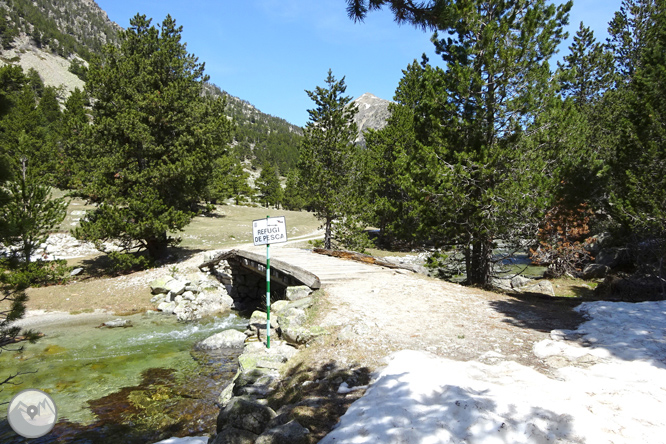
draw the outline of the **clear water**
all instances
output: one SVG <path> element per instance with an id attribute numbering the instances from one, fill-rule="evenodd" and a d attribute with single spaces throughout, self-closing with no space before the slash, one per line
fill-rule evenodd
<path id="1" fill-rule="evenodd" d="M 57 404 L 59 424 L 54 428 L 56 432 L 60 423 L 80 427 L 100 427 L 100 417 L 118 415 L 118 423 L 150 422 L 150 418 L 135 418 L 129 421 L 123 410 L 137 412 L 136 416 L 150 415 L 151 401 L 160 400 L 173 404 L 178 400 L 202 399 L 210 405 L 218 387 L 224 384 L 219 371 L 212 370 L 215 365 L 233 358 L 198 354 L 192 351 L 193 344 L 213 334 L 230 328 L 243 329 L 248 322 L 233 314 L 194 323 L 178 323 L 173 316 L 158 314 L 142 314 L 125 317 L 134 325 L 130 328 L 96 328 L 101 322 L 99 318 L 80 317 L 38 328 L 45 336 L 34 344 L 26 344 L 23 353 L 3 352 L 0 356 L 0 378 L 18 372 L 27 373 L 16 379 L 22 384 L 15 386 L 4 385 L 0 394 L 0 402 L 7 402 L 18 392 L 27 388 L 36 388 L 48 392 Z M 6 410 L 0 409 L 0 443 L 7 435 Z M 183 395 L 183 388 L 192 392 Z M 167 419 L 161 418 L 161 423 L 169 423 Z M 191 386 L 196 379 L 196 387 Z M 153 412 L 158 416 L 164 413 Z M 104 422 L 108 426 L 108 417 Z"/>

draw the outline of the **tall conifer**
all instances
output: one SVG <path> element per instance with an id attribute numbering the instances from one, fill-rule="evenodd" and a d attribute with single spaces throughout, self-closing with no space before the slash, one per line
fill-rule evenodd
<path id="1" fill-rule="evenodd" d="M 76 234 L 79 238 L 99 242 L 116 239 L 125 250 L 144 247 L 154 259 L 163 255 L 167 246 L 177 241 L 170 234 L 183 228 L 194 216 L 197 203 L 203 197 L 216 160 L 221 156 L 230 138 L 231 124 L 223 114 L 224 100 L 203 97 L 203 84 L 208 78 L 204 73 L 204 65 L 186 51 L 186 45 L 180 41 L 182 28 L 168 15 L 157 29 L 144 15 L 136 15 L 130 22 L 130 27 L 120 33 L 120 47 L 106 46 L 100 59 L 90 65 L 86 87 L 93 100 L 92 121 L 88 147 L 84 156 L 87 168 L 81 180 L 82 192 L 99 206 L 86 217 Z"/>
<path id="2" fill-rule="evenodd" d="M 306 125 L 299 161 L 299 169 L 303 191 L 318 218 L 323 221 L 325 232 L 324 246 L 329 249 L 332 247 L 334 220 L 349 214 L 345 209 L 354 198 L 353 188 L 350 184 L 354 180 L 357 172 L 354 140 L 359 133 L 353 118 L 358 109 L 351 102 L 351 97 L 342 95 L 346 92 L 345 79 L 337 80 L 329 69 L 325 87 L 316 87 L 314 91 L 305 91 L 315 104 L 313 109 L 308 110 L 310 118 Z"/>

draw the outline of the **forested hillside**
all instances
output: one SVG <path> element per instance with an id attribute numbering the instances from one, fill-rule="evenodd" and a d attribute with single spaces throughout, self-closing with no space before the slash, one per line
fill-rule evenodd
<path id="1" fill-rule="evenodd" d="M 65 58 L 70 58 L 75 54 L 88 62 L 93 54 L 101 55 L 102 48 L 106 43 L 118 44 L 118 31 L 123 28 L 109 20 L 105 12 L 93 1 L 77 0 L 57 0 L 53 1 L 41 0 L 34 2 L 26 0 L 8 0 L 3 7 L 0 3 L 0 35 L 1 43 L 5 49 L 12 47 L 15 38 L 22 34 L 28 35 L 35 47 L 51 52 Z M 236 126 L 232 153 L 239 161 L 248 160 L 255 166 L 260 166 L 266 163 L 273 165 L 284 175 L 295 166 L 298 156 L 298 147 L 302 130 L 280 118 L 263 113 L 247 102 L 223 91 L 216 85 L 208 83 L 205 87 L 206 93 L 227 97 L 226 114 L 234 119 Z M 86 67 L 73 58 L 68 69 L 85 81 Z"/>
<path id="2" fill-rule="evenodd" d="M 11 47 L 13 38 L 22 33 L 28 34 L 39 48 L 47 48 L 63 57 L 67 57 L 74 54 L 88 61 L 92 54 L 99 54 L 104 44 L 109 43 L 118 43 L 117 33 L 121 27 L 109 20 L 106 13 L 93 1 L 71 0 L 6 0 L 0 8 L 2 12 L 0 19 L 0 37 L 4 48 Z"/>
<path id="3" fill-rule="evenodd" d="M 259 166 L 268 163 L 278 168 L 281 175 L 286 176 L 289 170 L 295 166 L 298 159 L 299 146 L 303 130 L 281 118 L 269 115 L 261 112 L 248 102 L 229 94 L 213 84 L 207 84 L 206 93 L 227 98 L 226 114 L 233 118 L 236 125 L 234 136 L 235 143 L 233 147 L 233 153 L 239 160 L 250 160 L 254 166 Z"/>

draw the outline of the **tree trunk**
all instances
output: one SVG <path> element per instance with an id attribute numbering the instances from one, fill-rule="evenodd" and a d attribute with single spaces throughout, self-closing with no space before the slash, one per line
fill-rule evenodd
<path id="1" fill-rule="evenodd" d="M 325 225 L 325 231 L 324 248 L 330 250 L 331 248 L 331 229 L 332 219 L 328 218 L 326 218 Z"/>
<path id="2" fill-rule="evenodd" d="M 151 258 L 156 259 L 163 257 L 166 253 L 166 251 L 168 244 L 168 237 L 166 233 L 161 233 L 151 238 L 146 240 L 146 247 Z"/>
<path id="3" fill-rule="evenodd" d="M 471 245 L 471 252 L 469 254 L 470 258 L 467 262 L 467 282 L 471 285 L 488 286 L 490 283 L 492 259 L 492 241 L 487 239 L 479 239 L 473 241 Z"/>

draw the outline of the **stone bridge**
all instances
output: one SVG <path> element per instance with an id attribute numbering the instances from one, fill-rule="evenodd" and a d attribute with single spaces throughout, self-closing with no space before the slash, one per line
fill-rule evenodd
<path id="1" fill-rule="evenodd" d="M 273 301 L 286 298 L 286 291 L 288 287 L 307 286 L 313 291 L 323 286 L 364 278 L 367 274 L 380 271 L 387 268 L 406 268 L 406 267 L 376 260 L 368 256 L 346 253 L 321 251 L 321 255 L 308 250 L 271 247 L 271 297 Z M 265 301 L 265 286 L 266 264 L 265 247 L 251 247 L 246 250 L 235 249 L 217 253 L 205 259 L 199 268 L 203 270 L 207 268 L 227 286 L 227 290 L 235 302 L 235 308 L 241 311 L 252 310 L 258 307 Z"/>

